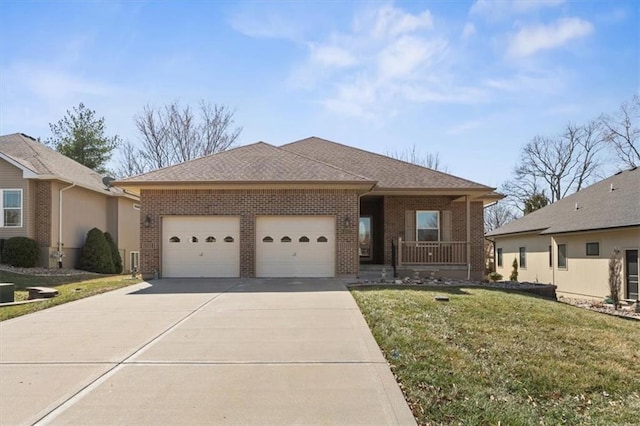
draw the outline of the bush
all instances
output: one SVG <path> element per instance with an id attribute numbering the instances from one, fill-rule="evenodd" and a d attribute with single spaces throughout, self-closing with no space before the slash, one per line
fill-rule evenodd
<path id="1" fill-rule="evenodd" d="M 6 241 L 5 239 L 1 239 L 0 237 L 0 263 L 5 263 L 2 260 L 2 255 L 4 244 Z"/>
<path id="2" fill-rule="evenodd" d="M 510 275 L 510 281 L 518 281 L 518 262 L 516 258 L 514 258 L 514 260 L 512 264 L 513 269 Z"/>
<path id="3" fill-rule="evenodd" d="M 111 254 L 112 259 L 114 267 L 112 273 L 121 274 L 123 270 L 122 258 L 121 257 L 117 246 L 110 233 L 105 231 L 104 236 L 110 248 Z"/>
<path id="4" fill-rule="evenodd" d="M 107 241 L 102 231 L 97 228 L 93 228 L 88 232 L 85 244 L 82 250 L 78 265 L 79 269 L 97 273 L 108 274 L 113 273 L 114 269 L 114 265 L 111 254 L 111 250 Z"/>
<path id="5" fill-rule="evenodd" d="M 496 272 L 492 272 L 488 274 L 488 278 L 493 282 L 495 282 L 499 281 L 503 279 L 503 276 L 500 274 Z"/>
<path id="6" fill-rule="evenodd" d="M 2 252 L 2 262 L 17 267 L 33 267 L 37 264 L 39 256 L 39 248 L 37 243 L 35 240 L 25 237 L 14 237 L 4 241 Z"/>

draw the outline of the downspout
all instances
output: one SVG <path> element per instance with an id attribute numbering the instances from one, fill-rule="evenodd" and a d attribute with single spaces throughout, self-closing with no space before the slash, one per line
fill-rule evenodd
<path id="1" fill-rule="evenodd" d="M 465 195 L 466 213 L 466 246 L 467 268 L 467 280 L 471 280 L 471 230 L 470 228 L 471 224 L 470 199 L 470 195 Z"/>
<path id="2" fill-rule="evenodd" d="M 77 185 L 74 183 L 69 186 L 59 189 L 59 211 L 58 244 L 58 249 L 57 253 L 58 263 L 58 268 L 62 268 L 62 259 L 63 255 L 62 250 L 63 243 L 62 242 L 62 225 L 63 203 L 63 192 L 72 188 Z"/>

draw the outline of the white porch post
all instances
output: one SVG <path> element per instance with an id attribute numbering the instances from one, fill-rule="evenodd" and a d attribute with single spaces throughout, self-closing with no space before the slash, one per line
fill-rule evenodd
<path id="1" fill-rule="evenodd" d="M 470 280 L 471 268 L 471 228 L 470 230 L 471 224 L 470 199 L 469 195 L 465 195 L 466 211 L 466 244 L 467 276 L 467 280 Z"/>

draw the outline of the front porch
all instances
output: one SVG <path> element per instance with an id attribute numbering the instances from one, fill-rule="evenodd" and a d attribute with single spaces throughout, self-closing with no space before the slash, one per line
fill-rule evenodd
<path id="1" fill-rule="evenodd" d="M 483 250 L 483 201 L 472 201 L 471 197 L 455 195 L 417 196 L 382 195 L 380 196 L 363 196 L 360 201 L 359 242 L 360 271 L 372 278 L 379 278 L 383 266 L 387 270 L 388 277 L 392 277 L 394 265 L 400 277 L 413 276 L 416 272 L 425 277 L 465 279 L 481 279 L 484 273 Z"/>

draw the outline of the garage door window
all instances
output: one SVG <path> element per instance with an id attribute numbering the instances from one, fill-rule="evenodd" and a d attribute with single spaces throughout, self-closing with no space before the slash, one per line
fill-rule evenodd
<path id="1" fill-rule="evenodd" d="M 210 236 L 206 238 L 205 242 L 208 243 L 215 243 L 216 241 L 215 237 L 211 236 Z"/>
<path id="2" fill-rule="evenodd" d="M 290 237 L 286 236 L 285 236 L 281 238 L 281 242 L 284 243 L 290 243 L 292 241 Z"/>
<path id="3" fill-rule="evenodd" d="M 262 241 L 266 243 L 273 243 L 273 238 L 269 236 L 265 236 L 267 237 L 264 237 Z"/>
<path id="4" fill-rule="evenodd" d="M 228 236 L 224 238 L 224 242 L 229 243 L 230 243 L 234 242 L 234 238 L 230 236 Z"/>
<path id="5" fill-rule="evenodd" d="M 193 235 L 190 239 L 190 240 L 192 243 L 196 243 L 198 242 L 198 238 L 194 236 Z"/>
<path id="6" fill-rule="evenodd" d="M 327 243 L 328 241 L 329 240 L 325 237 L 323 236 L 319 236 L 321 237 L 318 237 L 317 242 L 322 243 Z"/>
<path id="7" fill-rule="evenodd" d="M 180 242 L 180 238 L 176 236 L 174 236 L 169 239 L 170 244 L 171 243 L 178 243 Z"/>
<path id="8" fill-rule="evenodd" d="M 310 241 L 308 237 L 304 236 L 303 236 L 299 238 L 299 242 L 306 243 L 308 243 Z"/>

